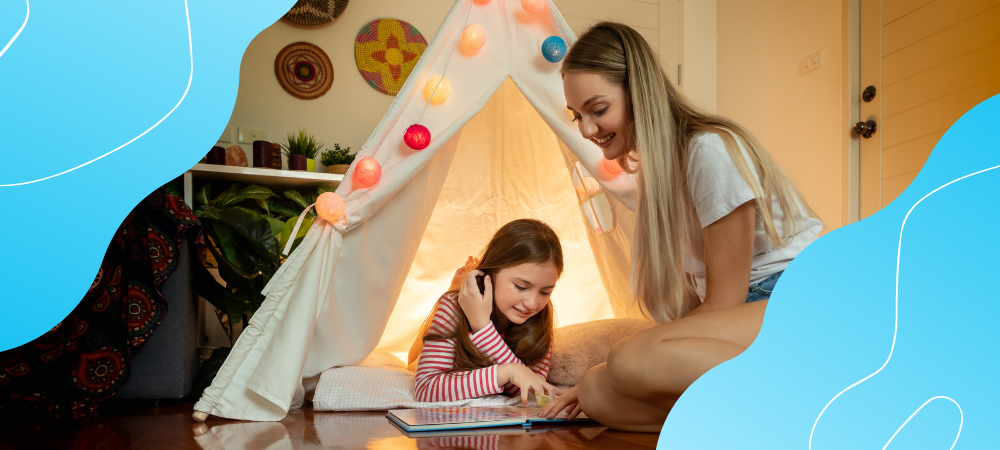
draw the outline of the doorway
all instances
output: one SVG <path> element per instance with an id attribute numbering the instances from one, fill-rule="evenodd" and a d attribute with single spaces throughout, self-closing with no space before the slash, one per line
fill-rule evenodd
<path id="1" fill-rule="evenodd" d="M 980 102 L 1000 93 L 1000 0 L 860 0 L 860 33 L 859 96 L 852 100 L 861 103 L 855 133 L 861 135 L 859 167 L 860 189 L 859 199 L 860 219 L 869 216 L 893 201 L 914 179 L 937 143 L 951 125 L 962 115 Z"/>

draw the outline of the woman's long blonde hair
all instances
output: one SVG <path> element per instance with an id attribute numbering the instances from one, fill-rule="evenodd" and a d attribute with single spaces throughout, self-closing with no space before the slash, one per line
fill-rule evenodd
<path id="1" fill-rule="evenodd" d="M 627 94 L 630 123 L 625 138 L 626 149 L 637 151 L 638 161 L 628 152 L 617 160 L 626 171 L 637 173 L 639 189 L 637 220 L 634 242 L 633 294 L 648 314 L 661 323 L 681 317 L 685 312 L 685 296 L 694 290 L 693 281 L 683 271 L 683 248 L 689 246 L 694 212 L 686 178 L 690 141 L 695 134 L 706 131 L 717 133 L 722 139 L 739 172 L 754 192 L 756 213 L 771 244 L 776 247 L 785 246 L 792 235 L 804 228 L 805 219 L 815 216 L 797 190 L 757 139 L 743 127 L 731 120 L 701 111 L 689 102 L 671 83 L 660 65 L 656 54 L 640 34 L 626 25 L 613 22 L 601 22 L 592 27 L 572 46 L 563 63 L 561 73 L 578 72 L 596 73 L 623 87 Z M 771 199 L 775 199 L 785 217 L 785 225 L 779 230 L 774 224 Z M 753 176 L 734 135 L 742 141 L 759 180 Z M 636 163 L 637 170 L 629 170 Z"/>

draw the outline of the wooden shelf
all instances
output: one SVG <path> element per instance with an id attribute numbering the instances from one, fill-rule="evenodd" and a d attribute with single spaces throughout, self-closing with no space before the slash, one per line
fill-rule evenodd
<path id="1" fill-rule="evenodd" d="M 234 181 L 246 184 L 257 184 L 275 190 L 311 188 L 326 186 L 337 187 L 345 175 L 314 172 L 268 169 L 207 164 L 198 163 L 184 175 L 184 197 L 189 206 L 193 207 L 193 178 Z"/>

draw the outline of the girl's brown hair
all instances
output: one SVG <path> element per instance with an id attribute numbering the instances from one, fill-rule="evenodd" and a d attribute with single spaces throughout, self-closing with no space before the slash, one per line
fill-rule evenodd
<path id="1" fill-rule="evenodd" d="M 599 22 L 584 33 L 568 52 L 561 69 L 562 74 L 573 72 L 596 73 L 621 86 L 626 92 L 629 126 L 625 138 L 627 152 L 617 160 L 626 171 L 637 174 L 639 200 L 634 241 L 633 294 L 645 311 L 661 323 L 681 317 L 686 310 L 685 297 L 694 291 L 693 282 L 683 271 L 682 256 L 684 247 L 689 245 L 693 225 L 693 208 L 686 180 L 689 145 L 694 135 L 701 132 L 714 132 L 720 136 L 740 174 L 754 192 L 756 213 L 771 244 L 776 247 L 783 247 L 793 235 L 803 229 L 807 217 L 817 217 L 804 201 L 798 191 L 757 139 L 747 130 L 732 120 L 702 111 L 696 107 L 673 86 L 660 65 L 657 55 L 639 33 L 626 25 L 613 22 Z M 779 230 L 773 221 L 772 199 L 776 200 L 785 217 L 785 226 Z M 736 140 L 742 141 L 759 180 L 753 174 Z M 631 149 L 638 153 L 638 160 L 634 159 Z M 638 161 L 637 170 L 630 169 Z"/>
<path id="2" fill-rule="evenodd" d="M 486 273 L 495 284 L 497 273 L 502 269 L 528 263 L 538 264 L 553 263 L 560 276 L 563 270 L 563 261 L 561 245 L 555 232 L 543 222 L 532 219 L 519 219 L 507 223 L 495 233 L 480 256 L 480 264 L 475 268 Z M 553 307 L 550 301 L 540 312 L 520 324 L 511 323 L 494 302 L 491 320 L 499 332 L 503 334 L 505 343 L 524 364 L 530 366 L 536 364 L 545 358 L 553 341 Z M 468 318 L 459 308 L 456 328 L 447 335 L 426 334 L 423 342 L 456 339 L 454 371 L 466 371 L 486 367 L 495 364 L 473 344 L 469 336 L 471 328 Z M 459 291 L 455 290 L 448 293 L 453 295 Z"/>

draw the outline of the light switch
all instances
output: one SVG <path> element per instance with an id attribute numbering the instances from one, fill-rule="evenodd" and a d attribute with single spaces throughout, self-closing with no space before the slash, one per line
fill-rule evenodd
<path id="1" fill-rule="evenodd" d="M 817 69 L 823 65 L 823 50 L 821 49 L 805 57 L 800 63 L 800 75 L 802 75 Z"/>
<path id="2" fill-rule="evenodd" d="M 239 143 L 245 143 L 250 144 L 257 140 L 267 140 L 267 134 L 266 130 L 249 128 L 245 127 L 239 127 L 238 136 Z"/>

